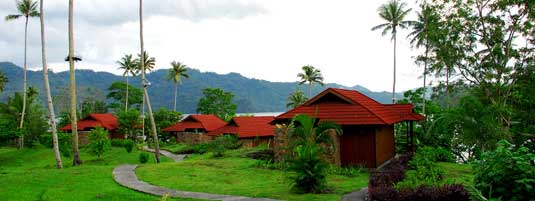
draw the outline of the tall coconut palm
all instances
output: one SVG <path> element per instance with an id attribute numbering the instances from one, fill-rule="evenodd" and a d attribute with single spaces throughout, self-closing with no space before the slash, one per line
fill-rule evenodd
<path id="1" fill-rule="evenodd" d="M 418 20 L 412 23 L 412 32 L 407 36 L 412 38 L 410 42 L 417 48 L 424 46 L 425 52 L 424 58 L 419 59 L 423 60 L 424 64 L 423 81 L 423 88 L 424 88 L 422 100 L 422 112 L 425 116 L 426 90 L 426 76 L 428 72 L 427 68 L 429 55 L 430 45 L 430 38 L 434 28 L 438 25 L 440 17 L 436 13 L 432 8 L 423 3 L 421 12 L 418 13 Z"/>
<path id="2" fill-rule="evenodd" d="M 286 105 L 289 108 L 295 108 L 300 105 L 301 105 L 307 101 L 308 99 L 304 94 L 304 92 L 298 89 L 294 92 L 288 97 L 288 101 Z"/>
<path id="3" fill-rule="evenodd" d="M 70 68 L 70 97 L 71 119 L 70 117 L 71 123 L 72 138 L 73 156 L 73 166 L 77 166 L 82 164 L 82 160 L 80 159 L 80 155 L 78 145 L 77 119 L 76 98 L 76 85 L 75 78 L 74 49 L 73 16 L 73 0 L 69 0 L 69 15 L 68 19 L 69 51 L 68 59 Z"/>
<path id="4" fill-rule="evenodd" d="M 129 77 L 130 75 L 134 77 L 137 73 L 136 72 L 138 68 L 137 69 L 137 65 L 131 54 L 127 54 L 129 55 L 126 55 L 119 61 L 116 62 L 121 66 L 118 68 L 124 71 L 123 75 L 126 79 L 126 86 L 125 105 L 125 112 L 129 111 L 128 110 L 128 95 Z"/>
<path id="5" fill-rule="evenodd" d="M 303 72 L 298 74 L 297 76 L 301 79 L 299 84 L 303 84 L 308 82 L 309 88 L 308 93 L 308 97 L 311 98 L 312 88 L 315 83 L 321 84 L 319 85 L 323 86 L 324 85 L 323 81 L 323 77 L 320 70 L 310 65 L 307 65 L 302 67 Z"/>
<path id="6" fill-rule="evenodd" d="M 0 92 L 3 92 L 5 85 L 8 81 L 9 81 L 7 76 L 2 72 L 0 72 Z"/>
<path id="7" fill-rule="evenodd" d="M 175 86 L 174 101 L 174 111 L 176 111 L 176 106 L 178 90 L 178 84 L 182 84 L 182 77 L 186 78 L 190 78 L 186 71 L 188 71 L 187 66 L 179 62 L 173 61 L 169 64 L 173 67 L 171 68 L 170 68 L 167 76 L 167 80 L 169 81 L 173 81 Z"/>
<path id="8" fill-rule="evenodd" d="M 150 102 L 150 97 L 149 99 L 147 88 L 149 84 L 145 78 L 145 68 L 146 66 L 145 59 L 149 57 L 148 56 L 147 54 L 144 50 L 143 29 L 143 6 L 142 0 L 140 0 L 139 3 L 140 30 L 140 66 L 142 78 L 141 79 L 143 90 L 144 98 L 146 102 L 149 115 L 149 119 L 151 124 L 152 129 L 152 133 L 155 147 L 154 148 L 155 158 L 157 163 L 160 163 L 159 149 L 159 145 L 156 127 L 153 114 L 152 112 L 152 108 Z M 147 65 L 150 65 L 149 61 L 148 63 L 147 61 Z M 154 62 L 152 65 L 154 66 Z"/>
<path id="9" fill-rule="evenodd" d="M 27 86 L 27 43 L 28 35 L 27 37 L 28 25 L 28 21 L 30 17 L 38 17 L 39 13 L 37 10 L 37 2 L 32 0 L 20 0 L 22 1 L 17 0 L 16 3 L 17 9 L 19 13 L 17 14 L 11 14 L 6 16 L 5 19 L 6 21 L 10 21 L 18 19 L 23 16 L 25 20 L 24 43 L 24 54 L 23 77 L 23 104 L 21 114 L 21 120 L 19 123 L 19 129 L 22 129 L 24 125 L 25 114 L 26 108 L 26 104 L 27 92 L 26 94 Z M 24 145 L 24 134 L 19 139 L 19 148 L 22 148 Z"/>
<path id="10" fill-rule="evenodd" d="M 397 37 L 397 33 L 398 29 L 406 29 L 411 23 L 411 21 L 405 21 L 404 19 L 411 10 L 412 9 L 405 9 L 406 3 L 395 0 L 390 0 L 389 2 L 380 6 L 378 10 L 380 17 L 384 19 L 387 23 L 380 24 L 372 28 L 372 32 L 379 29 L 382 29 L 382 34 L 383 36 L 390 32 L 392 35 L 391 41 L 392 39 L 394 42 L 394 60 L 393 64 L 394 68 L 393 75 L 393 81 L 392 100 L 394 104 L 396 100 L 395 92 L 396 86 L 396 55 Z"/>
<path id="11" fill-rule="evenodd" d="M 43 68 L 43 74 L 46 97 L 47 97 L 47 102 L 49 113 L 49 120 L 51 127 L 53 147 L 54 152 L 56 161 L 56 165 L 58 169 L 62 169 L 62 162 L 58 144 L 57 129 L 55 114 L 51 93 L 49 84 L 48 75 L 48 68 L 46 59 L 45 32 L 44 18 L 43 3 L 44 0 L 40 0 L 40 11 L 41 39 L 42 62 Z"/>
<path id="12" fill-rule="evenodd" d="M 144 68 L 143 72 L 146 73 L 148 70 L 149 72 L 153 70 L 155 66 L 155 59 L 154 57 L 150 57 L 146 51 L 144 49 L 143 52 Z M 143 94 L 142 105 L 142 135 L 145 136 L 145 104 L 146 106 L 145 99 L 145 94 Z M 141 54 L 138 54 L 138 58 L 135 61 L 138 68 L 138 71 L 141 72 L 142 70 L 140 59 L 141 58 Z"/>

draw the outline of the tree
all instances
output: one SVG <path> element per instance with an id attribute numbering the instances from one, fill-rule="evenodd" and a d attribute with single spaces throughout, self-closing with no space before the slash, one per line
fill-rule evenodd
<path id="1" fill-rule="evenodd" d="M 117 113 L 119 127 L 119 131 L 120 130 L 128 135 L 135 140 L 136 140 L 136 135 L 135 137 L 134 133 L 136 129 L 136 126 L 139 126 L 141 122 L 140 113 L 138 110 L 132 109 L 127 110 L 129 111 L 122 111 Z"/>
<path id="2" fill-rule="evenodd" d="M 128 103 L 129 105 L 134 106 L 138 105 L 142 103 L 142 90 L 136 87 L 135 87 L 123 82 L 113 82 L 108 88 L 109 92 L 106 97 L 106 98 L 115 100 L 110 105 L 111 108 L 118 108 L 116 109 L 122 108 L 122 104 L 126 103 L 126 101 L 127 97 L 125 96 L 127 89 L 128 91 L 129 96 Z"/>
<path id="3" fill-rule="evenodd" d="M 440 17 L 436 13 L 431 7 L 424 3 L 421 6 L 421 12 L 418 13 L 418 20 L 412 23 L 412 32 L 407 37 L 412 37 L 411 41 L 410 41 L 412 45 L 418 48 L 424 45 L 425 52 L 423 57 L 419 57 L 416 61 L 423 61 L 424 65 L 423 78 L 423 88 L 424 90 L 422 94 L 422 112 L 425 116 L 426 96 L 426 91 L 427 87 L 426 78 L 428 71 L 427 69 L 429 57 L 430 43 L 430 38 L 439 23 Z"/>
<path id="4" fill-rule="evenodd" d="M 108 109 L 104 101 L 98 100 L 86 100 L 79 104 L 79 108 L 81 108 L 80 113 L 79 111 L 80 115 L 78 117 L 79 119 L 88 116 L 89 114 L 98 113 L 107 113 L 108 111 Z"/>
<path id="5" fill-rule="evenodd" d="M 150 57 L 147 51 L 143 51 L 143 55 L 144 67 L 145 74 L 147 71 L 150 72 L 155 69 L 155 63 L 156 61 L 154 57 Z M 137 54 L 138 58 L 135 59 L 136 66 L 138 67 L 138 71 L 142 71 L 141 62 L 141 54 Z"/>
<path id="6" fill-rule="evenodd" d="M 5 85 L 8 81 L 9 81 L 7 76 L 2 72 L 0 70 L 0 92 L 3 92 Z"/>
<path id="7" fill-rule="evenodd" d="M 47 103 L 49 114 L 49 118 L 50 128 L 52 136 L 52 143 L 56 161 L 56 165 L 58 169 L 61 169 L 63 166 L 58 142 L 57 129 L 55 114 L 51 93 L 48 77 L 48 68 L 46 59 L 45 32 L 44 18 L 43 3 L 44 0 L 40 0 L 40 9 L 41 39 L 42 62 L 43 68 L 43 76 L 45 91 L 47 99 Z"/>
<path id="8" fill-rule="evenodd" d="M 307 65 L 302 67 L 303 72 L 298 74 L 297 76 L 301 79 L 299 85 L 303 84 L 308 82 L 309 87 L 309 91 L 308 95 L 310 99 L 311 96 L 312 90 L 313 85 L 316 83 L 320 84 L 322 86 L 324 85 L 323 81 L 323 77 L 320 70 L 310 65 Z"/>
<path id="9" fill-rule="evenodd" d="M 397 37 L 397 33 L 398 29 L 406 29 L 410 25 L 411 21 L 405 21 L 404 19 L 411 9 L 405 9 L 406 3 L 395 0 L 390 0 L 389 2 L 380 6 L 378 10 L 380 17 L 384 19 L 387 23 L 380 24 L 372 28 L 372 32 L 379 29 L 382 29 L 382 34 L 384 37 L 389 31 L 392 35 L 391 41 L 392 39 L 394 42 L 394 60 L 393 67 L 394 65 L 393 78 L 392 103 L 395 103 L 396 99 L 395 95 L 396 75 L 396 55 Z"/>
<path id="10" fill-rule="evenodd" d="M 145 73 L 146 67 L 150 70 L 150 66 L 154 66 L 154 63 L 150 63 L 150 59 L 148 59 L 149 62 L 145 62 L 149 55 L 144 51 L 143 30 L 143 4 L 141 0 L 139 2 L 140 32 L 140 66 L 142 78 L 141 79 L 141 84 L 143 88 L 143 93 L 145 102 L 146 102 L 149 114 L 149 117 L 152 129 L 152 133 L 155 146 L 154 148 L 155 152 L 155 158 L 157 163 L 160 163 L 159 150 L 159 143 L 158 138 L 155 121 L 153 116 L 152 109 L 150 102 L 150 99 L 148 95 L 147 87 L 149 84 L 145 78 Z M 146 104 L 144 102 L 143 106 Z"/>
<path id="11" fill-rule="evenodd" d="M 307 101 L 308 99 L 304 94 L 304 92 L 298 89 L 291 94 L 289 96 L 287 100 L 288 100 L 286 106 L 289 108 L 296 108 L 296 107 L 301 105 Z"/>
<path id="12" fill-rule="evenodd" d="M 237 105 L 233 103 L 232 99 L 233 99 L 234 95 L 230 92 L 226 92 L 219 88 L 204 88 L 203 91 L 203 97 L 199 100 L 198 105 L 196 111 L 202 114 L 213 114 L 218 117 L 226 121 L 230 121 L 235 114 L 236 108 L 237 110 Z"/>
<path id="13" fill-rule="evenodd" d="M 182 119 L 182 114 L 179 112 L 168 110 L 163 107 L 154 113 L 154 118 L 156 122 L 158 131 L 160 131 L 160 129 L 168 127 L 178 122 Z"/>
<path id="14" fill-rule="evenodd" d="M 76 90 L 75 74 L 74 55 L 74 44 L 73 21 L 73 0 L 69 0 L 69 16 L 68 20 L 69 36 L 69 53 L 68 57 L 70 69 L 70 90 L 71 122 L 72 137 L 73 151 L 73 165 L 78 166 L 82 164 L 82 160 L 80 159 L 80 155 L 78 145 L 77 119 L 76 117 L 77 113 Z"/>
<path id="15" fill-rule="evenodd" d="M 182 82 L 182 77 L 187 78 L 189 78 L 189 75 L 187 73 L 187 66 L 179 62 L 174 61 L 170 63 L 172 67 L 173 68 L 169 69 L 167 80 L 171 80 L 173 81 L 175 86 L 174 101 L 174 111 L 176 111 L 176 104 L 178 89 L 178 84 L 181 84 Z"/>
<path id="16" fill-rule="evenodd" d="M 139 71 L 144 71 L 142 72 L 146 74 L 148 70 L 149 72 L 153 70 L 155 66 L 155 59 L 154 57 L 150 57 L 146 51 L 144 51 L 143 37 L 142 39 L 141 37 L 141 43 L 143 55 L 143 59 L 141 60 L 142 54 L 138 54 L 138 58 L 135 61 L 139 69 Z M 144 137 L 145 129 L 145 108 L 146 102 L 145 95 L 143 92 L 142 107 L 142 117 L 143 115 L 142 122 L 142 131 Z M 140 34 L 142 38 L 142 31 L 140 28 Z M 140 20 L 140 26 L 142 26 L 142 22 Z M 142 63 L 142 62 L 143 60 L 143 69 L 141 65 Z M 140 11 L 140 18 L 141 16 L 141 9 Z M 149 84 L 150 86 L 150 84 L 147 80 L 147 84 Z M 140 5 L 140 10 L 142 6 L 143 5 Z M 144 80 L 144 78 L 141 79 Z"/>
<path id="17" fill-rule="evenodd" d="M 119 69 L 123 70 L 124 71 L 123 75 L 126 79 L 126 91 L 125 89 L 126 97 L 124 102 L 125 104 L 125 112 L 128 111 L 128 98 L 129 92 L 128 88 L 129 84 L 129 80 L 128 78 L 130 75 L 134 77 L 136 76 L 138 68 L 137 67 L 137 63 L 136 65 L 135 59 L 133 59 L 131 54 L 129 54 L 124 56 L 121 60 L 117 62 L 120 66 Z"/>
<path id="18" fill-rule="evenodd" d="M 26 110 L 26 98 L 27 92 L 26 94 L 27 86 L 27 41 L 28 37 L 27 35 L 28 25 L 28 21 L 30 17 L 37 17 L 40 15 L 37 9 L 37 2 L 30 0 L 20 0 L 22 1 L 17 0 L 16 3 L 17 9 L 19 13 L 17 14 L 11 14 L 6 16 L 4 20 L 9 21 L 15 20 L 21 17 L 25 17 L 24 46 L 24 55 L 23 78 L 23 102 L 21 114 L 22 115 L 21 120 L 23 120 L 19 122 L 19 128 L 22 129 L 24 125 L 24 117 Z M 24 136 L 23 134 L 19 140 L 19 148 L 24 148 Z"/>
<path id="19" fill-rule="evenodd" d="M 88 138 L 90 142 L 89 147 L 90 153 L 94 154 L 98 156 L 98 159 L 101 159 L 103 154 L 108 150 L 111 149 L 111 143 L 109 139 L 108 138 L 108 131 L 102 128 L 102 127 L 98 127 L 94 129 L 88 134 Z"/>

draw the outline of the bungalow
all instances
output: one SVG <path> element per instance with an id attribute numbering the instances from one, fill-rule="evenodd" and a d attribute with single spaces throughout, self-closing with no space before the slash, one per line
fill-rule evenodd
<path id="1" fill-rule="evenodd" d="M 201 141 L 202 142 L 210 140 L 212 138 L 202 134 L 204 134 L 213 131 L 226 125 L 226 122 L 222 120 L 216 116 L 211 114 L 193 114 L 195 115 L 190 115 L 181 121 L 173 125 L 166 128 L 162 129 L 163 132 L 168 132 L 175 136 L 177 142 L 182 142 L 193 143 Z"/>
<path id="2" fill-rule="evenodd" d="M 109 131 L 111 138 L 118 139 L 124 139 L 126 135 L 117 133 L 118 123 L 117 118 L 113 114 L 109 113 L 104 113 L 100 114 L 90 114 L 84 118 L 77 121 L 77 128 L 79 135 L 79 139 L 81 144 L 88 144 L 88 133 L 92 130 L 97 127 L 101 127 Z M 72 132 L 71 124 L 69 124 L 59 129 L 59 130 L 67 132 Z"/>
<path id="3" fill-rule="evenodd" d="M 335 122 L 341 126 L 343 130 L 343 134 L 336 137 L 335 141 L 337 147 L 334 156 L 334 162 L 339 165 L 346 166 L 364 165 L 369 168 L 373 168 L 378 167 L 385 162 L 394 157 L 395 153 L 394 125 L 400 123 L 405 122 L 409 125 L 410 130 L 407 135 L 410 150 L 414 149 L 413 138 L 413 122 L 425 119 L 421 114 L 414 113 L 412 104 L 382 104 L 357 91 L 333 88 L 328 88 L 303 104 L 276 117 L 272 123 L 285 123 L 298 114 L 306 114 L 316 118 L 320 121 L 331 121 Z"/>
<path id="4" fill-rule="evenodd" d="M 217 129 L 206 134 L 209 136 L 213 136 L 214 137 L 222 135 L 229 134 L 237 135 L 239 140 L 244 146 L 249 147 L 253 147 L 263 143 L 272 145 L 272 143 L 275 131 L 275 126 L 269 123 L 274 120 L 274 116 L 243 116 L 241 117 L 235 117 L 225 126 Z"/>

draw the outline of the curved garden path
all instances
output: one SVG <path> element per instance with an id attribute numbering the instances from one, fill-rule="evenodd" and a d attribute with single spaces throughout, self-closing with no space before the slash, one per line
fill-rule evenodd
<path id="1" fill-rule="evenodd" d="M 264 198 L 255 198 L 240 196 L 227 195 L 196 192 L 181 191 L 153 185 L 138 179 L 135 173 L 135 169 L 137 168 L 137 165 L 125 164 L 117 167 L 113 170 L 114 180 L 121 185 L 134 190 L 154 195 L 163 196 L 167 194 L 171 197 L 189 198 L 204 199 L 214 200 L 233 201 L 277 201 L 279 200 Z M 170 158 L 171 158 L 177 162 L 182 160 L 188 155 L 177 155 L 170 152 L 164 150 L 160 150 L 161 154 Z M 152 152 L 155 150 L 145 147 L 143 148 L 147 151 Z"/>

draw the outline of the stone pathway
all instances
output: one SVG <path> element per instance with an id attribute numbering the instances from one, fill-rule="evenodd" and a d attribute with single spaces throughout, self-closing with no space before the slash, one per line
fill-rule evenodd
<path id="1" fill-rule="evenodd" d="M 172 159 L 176 162 L 182 161 L 183 159 L 187 157 L 187 154 L 178 154 L 178 155 L 168 151 L 159 149 L 160 154 Z M 151 152 L 155 152 L 155 150 L 147 147 L 148 146 L 144 146 L 143 149 L 146 151 Z"/>
<path id="2" fill-rule="evenodd" d="M 366 187 L 364 188 L 345 195 L 342 197 L 341 201 L 365 201 L 367 196 L 368 190 L 368 188 Z"/>
<path id="3" fill-rule="evenodd" d="M 214 200 L 231 201 L 277 201 L 279 200 L 264 198 L 253 198 L 249 197 L 215 194 L 195 192 L 181 191 L 153 185 L 138 179 L 135 173 L 136 165 L 124 164 L 126 165 L 121 165 L 115 168 L 113 171 L 114 180 L 121 185 L 134 190 L 154 195 L 163 196 L 167 194 L 171 197 L 189 198 L 202 199 Z M 177 162 L 182 160 L 188 155 L 177 155 L 170 152 L 164 150 L 160 150 L 160 153 L 163 155 L 173 159 Z M 144 146 L 145 151 L 154 152 L 154 150 Z"/>

